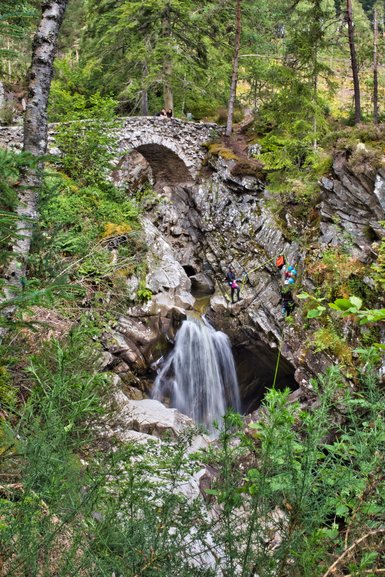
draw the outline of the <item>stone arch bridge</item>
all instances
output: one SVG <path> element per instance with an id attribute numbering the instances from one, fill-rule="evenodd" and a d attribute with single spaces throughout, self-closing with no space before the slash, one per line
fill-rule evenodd
<path id="1" fill-rule="evenodd" d="M 131 151 L 136 150 L 146 159 L 151 168 L 156 183 L 181 184 L 186 184 L 194 182 L 201 168 L 203 160 L 206 154 L 203 144 L 223 132 L 223 128 L 213 123 L 198 123 L 159 117 L 129 117 L 123 119 L 120 127 L 113 130 L 118 140 L 118 148 L 122 158 L 128 155 Z M 23 130 L 22 126 L 0 128 L 0 147 L 17 150 L 22 149 L 22 138 Z M 54 154 L 60 153 L 55 144 L 55 136 L 58 124 L 49 124 L 49 151 Z M 84 121 L 85 126 L 92 121 Z"/>

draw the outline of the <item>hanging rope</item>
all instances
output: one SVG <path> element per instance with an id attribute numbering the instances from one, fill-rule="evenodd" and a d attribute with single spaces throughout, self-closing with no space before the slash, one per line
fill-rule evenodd
<path id="1" fill-rule="evenodd" d="M 281 335 L 281 340 L 280 345 L 278 351 L 277 359 L 275 369 L 274 379 L 273 381 L 272 388 L 275 389 L 279 368 L 280 360 L 281 356 L 281 352 L 283 344 L 283 339 Z"/>
<path id="2" fill-rule="evenodd" d="M 247 272 L 247 271 L 243 270 L 245 271 L 242 273 L 244 277 L 248 277 L 248 275 L 262 268 L 266 265 L 275 260 L 276 260 L 277 256 L 276 258 L 275 256 L 261 264 Z M 242 278 L 242 282 L 244 282 L 243 280 Z"/>
<path id="3" fill-rule="evenodd" d="M 214 277 L 222 294 L 222 295 L 225 299 L 227 303 L 228 302 L 230 301 L 230 298 L 226 291 L 224 290 L 222 281 L 220 280 L 219 275 L 214 275 Z"/>

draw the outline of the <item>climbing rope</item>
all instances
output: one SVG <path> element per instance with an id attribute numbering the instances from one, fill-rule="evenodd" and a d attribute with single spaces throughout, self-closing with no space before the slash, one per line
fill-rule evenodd
<path id="1" fill-rule="evenodd" d="M 273 380 L 272 389 L 275 389 L 275 387 L 277 379 L 279 367 L 281 355 L 281 352 L 283 344 L 283 339 L 281 334 L 281 340 L 280 345 L 278 351 L 277 359 L 275 369 L 274 379 Z"/>
<path id="2" fill-rule="evenodd" d="M 242 279 L 239 281 L 243 284 L 245 283 L 245 279 L 248 279 L 249 283 L 250 282 L 249 278 L 249 274 L 253 273 L 262 268 L 271 262 L 275 260 L 276 260 L 277 257 L 272 257 L 272 258 L 268 260 L 254 268 L 249 271 L 245 271 L 245 269 L 242 274 Z"/>
<path id="3" fill-rule="evenodd" d="M 220 280 L 218 275 L 214 275 L 214 277 L 222 294 L 222 295 L 228 303 L 230 300 L 230 298 L 225 290 L 224 290 L 222 281 Z"/>

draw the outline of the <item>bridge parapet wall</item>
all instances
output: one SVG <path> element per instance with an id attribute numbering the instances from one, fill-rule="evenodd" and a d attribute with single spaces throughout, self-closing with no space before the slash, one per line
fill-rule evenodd
<path id="1" fill-rule="evenodd" d="M 130 117 L 122 119 L 122 126 L 115 130 L 119 145 L 119 149 L 122 153 L 150 145 L 155 145 L 166 148 L 176 154 L 184 163 L 191 174 L 195 178 L 199 171 L 206 152 L 202 146 L 206 142 L 213 138 L 213 136 L 222 134 L 224 128 L 212 123 L 199 123 L 183 121 L 175 118 L 147 117 Z M 0 147 L 18 151 L 22 149 L 23 133 L 23 126 L 0 127 Z M 54 153 L 58 151 L 55 145 L 55 133 L 57 129 L 57 124 L 49 124 L 49 152 Z"/>

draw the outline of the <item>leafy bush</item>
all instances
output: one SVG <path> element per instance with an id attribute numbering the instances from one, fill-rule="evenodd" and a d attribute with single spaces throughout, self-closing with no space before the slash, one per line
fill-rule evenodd
<path id="1" fill-rule="evenodd" d="M 377 258 L 375 262 L 371 266 L 373 279 L 378 287 L 382 290 L 385 286 L 385 236 L 381 241 L 377 242 L 372 246 L 377 253 Z M 382 226 L 385 227 L 385 222 L 381 222 Z"/>
<path id="2" fill-rule="evenodd" d="M 123 307 L 128 301 L 127 287 L 123 281 L 125 276 L 134 274 L 137 266 L 140 265 L 147 247 L 143 241 L 138 220 L 139 209 L 135 201 L 127 199 L 123 192 L 113 187 L 100 188 L 96 186 L 78 187 L 73 180 L 62 174 L 50 172 L 46 177 L 40 200 L 40 219 L 34 235 L 32 250 L 29 260 L 30 273 L 38 284 L 47 283 L 69 282 L 83 289 L 83 301 L 101 306 L 110 298 L 110 307 L 114 304 Z M 102 291 L 102 295 L 96 294 L 95 290 Z"/>
<path id="3" fill-rule="evenodd" d="M 14 110 L 12 106 L 8 104 L 0 108 L 0 124 L 3 125 L 8 126 L 12 124 L 14 115 Z"/>
<path id="4" fill-rule="evenodd" d="M 364 356 L 355 391 L 344 385 L 339 371 L 334 368 L 311 385 L 315 401 L 310 412 L 297 402 L 288 403 L 289 391 L 270 390 L 256 420 L 245 426 L 240 415 L 228 414 L 217 441 L 198 453 L 189 454 L 193 436 L 191 431 L 167 442 L 150 441 L 145 445 L 129 442 L 110 451 L 96 452 L 97 423 L 106 393 L 104 379 L 97 374 L 83 332 L 72 337 L 65 346 L 56 343 L 32 362 L 29 380 L 34 388 L 19 422 L 3 432 L 2 444 L 7 437 L 18 449 L 0 462 L 1 473 L 16 471 L 24 489 L 0 500 L 0 556 L 3 560 L 2 574 L 35 577 L 43 573 L 65 577 L 80 573 L 86 577 L 122 574 L 129 568 L 132 574 L 151 577 L 212 577 L 226 567 L 228 577 L 251 576 L 257 566 L 260 576 L 321 577 L 335 564 L 341 574 L 364 567 L 375 574 L 383 559 L 384 488 L 383 463 L 385 431 L 384 392 L 375 369 L 379 359 L 375 349 L 360 352 Z M 210 466 L 203 486 L 204 498 L 191 498 L 189 487 L 192 477 L 202 466 L 202 461 Z"/>
<path id="5" fill-rule="evenodd" d="M 135 203 L 127 198 L 122 192 L 111 187 L 109 191 L 103 190 L 95 186 L 79 187 L 70 179 L 58 173 L 51 173 L 46 179 L 46 185 L 41 197 L 41 217 L 40 228 L 41 240 L 49 241 L 50 248 L 54 251 L 83 256 L 87 253 L 93 244 L 102 238 L 106 238 L 106 228 L 117 231 L 128 228 L 132 230 L 138 227 L 138 209 Z"/>
<path id="6" fill-rule="evenodd" d="M 364 277 L 366 271 L 364 265 L 359 261 L 351 256 L 349 252 L 345 251 L 341 247 L 337 248 L 330 248 L 324 251 L 320 260 L 313 262 L 308 268 L 309 272 L 316 283 L 319 295 L 325 297 L 328 301 L 338 296 L 345 295 L 350 293 L 350 283 L 354 278 L 355 284 Z"/>
<path id="7" fill-rule="evenodd" d="M 78 103 L 78 108 L 69 115 L 71 121 L 59 125 L 55 140 L 62 154 L 59 163 L 67 174 L 83 186 L 106 186 L 108 173 L 111 169 L 111 161 L 116 155 L 117 142 L 113 132 L 118 126 L 114 112 L 116 102 L 109 98 L 102 98 L 99 94 L 95 94 L 87 100 L 83 100 Z"/>
<path id="8" fill-rule="evenodd" d="M 383 155 L 382 151 L 377 150 L 369 149 L 364 146 L 357 146 L 354 150 L 349 159 L 347 164 L 349 168 L 357 174 L 373 174 L 377 170 L 383 167 L 384 165 Z"/>

